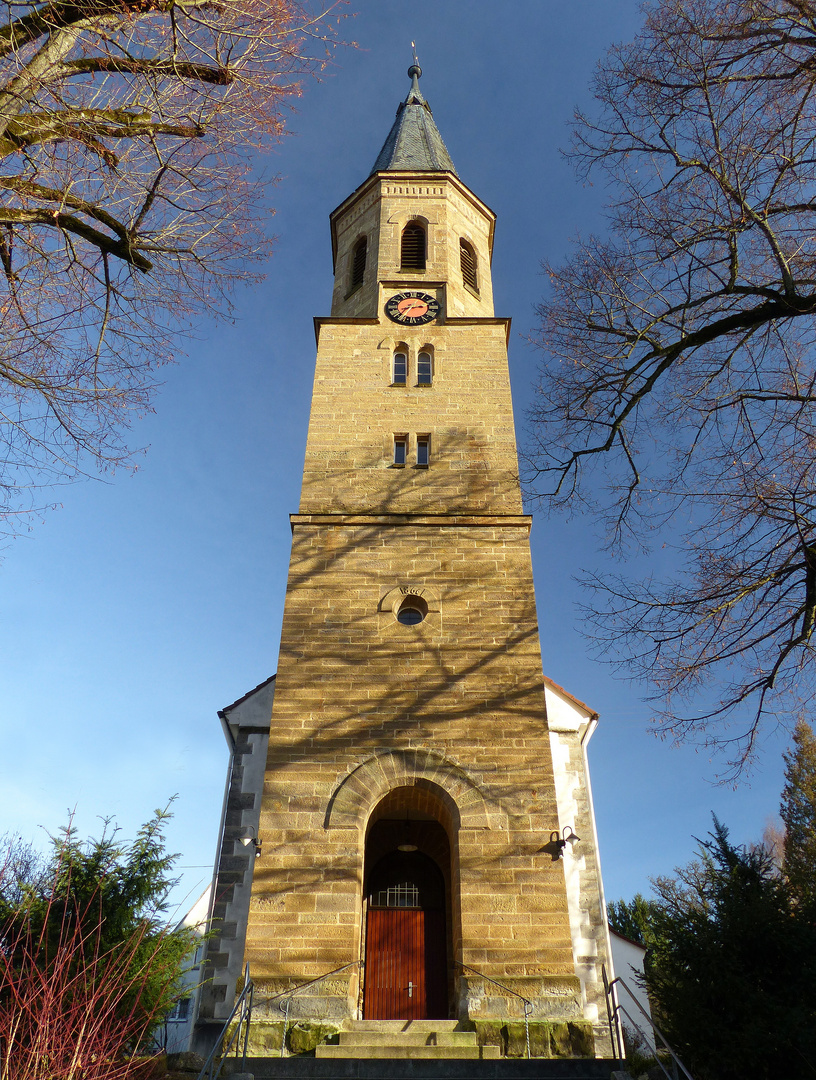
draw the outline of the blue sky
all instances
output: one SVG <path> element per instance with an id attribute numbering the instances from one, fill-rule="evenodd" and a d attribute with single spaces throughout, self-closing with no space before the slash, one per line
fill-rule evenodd
<path id="1" fill-rule="evenodd" d="M 610 43 L 631 38 L 638 24 L 637 5 L 629 0 L 586 0 L 571 6 L 547 0 L 442 0 L 360 0 L 343 33 L 359 47 L 340 49 L 321 81 L 307 80 L 286 140 L 260 163 L 281 178 L 270 194 L 278 240 L 264 283 L 236 294 L 234 319 L 215 324 L 202 312 L 194 338 L 166 372 L 153 414 L 134 427 L 134 443 L 149 447 L 137 470 L 60 489 L 61 507 L 6 549 L 0 571 L 0 710 L 5 738 L 0 762 L 1 832 L 8 828 L 45 844 L 74 808 L 81 833 L 99 831 L 102 817 L 114 815 L 127 837 L 174 793 L 178 795 L 168 840 L 184 876 L 175 901 L 193 900 L 209 880 L 228 756 L 216 713 L 274 672 L 290 543 L 288 514 L 297 508 L 314 362 L 313 316 L 328 314 L 332 282 L 328 213 L 366 178 L 406 90 L 411 41 L 415 39 L 423 71 L 422 88 L 461 177 L 498 215 L 493 272 L 496 314 L 513 317 L 510 362 L 520 439 L 538 354 L 525 342 L 546 284 L 540 260 L 561 261 L 573 236 L 603 229 L 604 190 L 579 183 L 561 155 L 573 107 L 589 104 L 588 81 Z M 638 688 L 617 680 L 605 666 L 591 659 L 581 631 L 575 575 L 607 566 L 591 520 L 536 517 L 532 536 L 544 672 L 602 714 L 589 752 L 607 898 L 630 896 L 690 857 L 714 810 L 740 843 L 757 838 L 779 804 L 785 734 L 768 733 L 754 774 L 736 789 L 712 784 L 724 764 L 691 747 L 675 748 L 648 733 L 649 709 Z"/>

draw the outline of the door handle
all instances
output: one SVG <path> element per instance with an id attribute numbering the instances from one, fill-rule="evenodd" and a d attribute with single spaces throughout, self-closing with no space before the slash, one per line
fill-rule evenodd
<path id="1" fill-rule="evenodd" d="M 407 989 L 408 989 L 408 994 L 409 998 L 412 998 L 414 985 L 413 982 L 409 982 Z"/>

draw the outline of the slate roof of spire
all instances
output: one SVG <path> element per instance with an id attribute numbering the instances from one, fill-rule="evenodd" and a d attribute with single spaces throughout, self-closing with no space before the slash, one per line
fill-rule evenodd
<path id="1" fill-rule="evenodd" d="M 457 174 L 453 163 L 434 121 L 430 107 L 419 90 L 418 79 L 421 75 L 421 69 L 415 64 L 407 71 L 412 80 L 411 88 L 405 100 L 398 106 L 396 118 L 372 170 L 372 174 L 381 171 L 449 171 Z"/>

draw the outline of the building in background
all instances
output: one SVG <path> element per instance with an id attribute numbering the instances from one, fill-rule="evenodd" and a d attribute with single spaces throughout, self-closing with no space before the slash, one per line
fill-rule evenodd
<path id="1" fill-rule="evenodd" d="M 655 1053 L 656 1042 L 652 1025 L 651 1007 L 644 981 L 645 946 L 621 934 L 610 927 L 609 931 L 612 960 L 618 983 L 616 998 L 621 1010 L 620 1021 L 626 1032 L 626 1040 L 629 1046 L 647 1053 Z"/>
<path id="2" fill-rule="evenodd" d="M 155 1034 L 155 1041 L 170 1054 L 187 1051 L 190 1047 L 193 1034 L 195 1018 L 198 1012 L 199 997 L 204 981 L 203 963 L 206 952 L 205 932 L 210 924 L 212 887 L 208 886 L 178 923 L 177 928 L 193 928 L 201 938 L 194 952 L 186 961 L 187 966 L 182 973 L 178 988 L 185 996 L 180 997 Z"/>

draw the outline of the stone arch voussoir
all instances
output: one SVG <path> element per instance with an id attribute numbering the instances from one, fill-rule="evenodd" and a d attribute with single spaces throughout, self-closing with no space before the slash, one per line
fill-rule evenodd
<path id="1" fill-rule="evenodd" d="M 346 828 L 362 826 L 377 803 L 390 791 L 403 786 L 433 786 L 440 790 L 450 803 L 459 827 L 466 829 L 482 829 L 496 827 L 497 808 L 492 808 L 478 786 L 461 767 L 433 751 L 413 750 L 396 750 L 373 755 L 339 781 L 329 801 L 324 820 L 325 828 Z"/>

